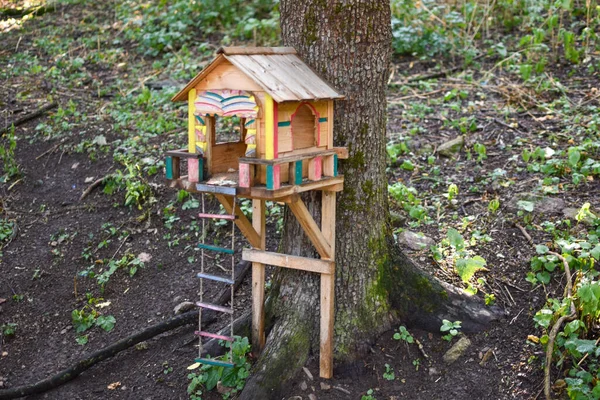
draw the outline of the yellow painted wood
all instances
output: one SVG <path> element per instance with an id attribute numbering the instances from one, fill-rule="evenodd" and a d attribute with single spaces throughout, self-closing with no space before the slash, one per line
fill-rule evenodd
<path id="1" fill-rule="evenodd" d="M 265 159 L 271 160 L 275 158 L 274 149 L 274 128 L 274 107 L 273 98 L 269 94 L 265 93 L 265 133 Z"/>
<path id="2" fill-rule="evenodd" d="M 195 107 L 194 102 L 196 98 L 196 89 L 192 88 L 188 93 L 188 153 L 196 153 L 196 144 L 195 125 L 196 125 L 194 113 L 195 111 Z"/>

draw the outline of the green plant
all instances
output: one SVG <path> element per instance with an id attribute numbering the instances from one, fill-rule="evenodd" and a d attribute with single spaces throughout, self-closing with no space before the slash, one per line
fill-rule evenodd
<path id="1" fill-rule="evenodd" d="M 394 333 L 393 337 L 394 338 L 392 339 L 405 341 L 407 343 L 414 343 L 414 339 L 413 337 L 404 326 L 400 326 L 398 330 L 398 332 Z"/>
<path id="2" fill-rule="evenodd" d="M 210 391 L 214 389 L 219 381 L 224 388 L 232 389 L 223 393 L 223 398 L 226 399 L 243 389 L 246 379 L 249 375 L 250 365 L 248 361 L 248 354 L 250 351 L 250 345 L 247 337 L 242 337 L 236 336 L 233 343 L 225 342 L 225 348 L 232 348 L 233 361 L 234 367 L 223 367 L 196 363 L 187 368 L 192 369 L 200 368 L 200 372 L 188 374 L 189 384 L 187 390 L 191 400 L 202 400 L 203 391 Z M 230 361 L 227 359 L 229 353 L 216 359 L 224 361 Z"/>
<path id="3" fill-rule="evenodd" d="M 500 203 L 498 199 L 496 198 L 494 199 L 492 199 L 488 204 L 488 211 L 493 214 L 494 213 L 499 209 L 500 205 Z"/>
<path id="4" fill-rule="evenodd" d="M 1 331 L 3 336 L 14 336 L 16 332 L 17 327 L 17 323 L 6 323 L 1 325 L 0 326 L 0 333 Z"/>
<path id="5" fill-rule="evenodd" d="M 459 330 L 461 329 L 461 321 L 456 321 L 452 322 L 448 320 L 444 319 L 443 319 L 441 328 L 440 329 L 441 332 L 447 332 L 447 334 L 441 337 L 446 341 L 450 341 L 455 337 L 460 334 Z"/>
<path id="6" fill-rule="evenodd" d="M 4 135 L 8 141 L 7 146 L 1 145 L 0 148 L 0 157 L 2 168 L 3 175 L 0 176 L 0 183 L 7 182 L 13 178 L 21 175 L 20 167 L 15 157 L 15 151 L 17 144 L 14 126 L 11 126 L 10 130 Z"/>
<path id="7" fill-rule="evenodd" d="M 5 218 L 0 218 L 0 248 L 1 250 L 3 246 L 2 246 L 4 242 L 9 242 L 15 233 L 14 228 L 15 230 L 15 225 L 14 221 L 9 220 Z"/>
<path id="8" fill-rule="evenodd" d="M 89 306 L 85 306 L 80 310 L 74 309 L 71 314 L 73 327 L 74 327 L 77 333 L 82 333 L 95 326 L 97 326 L 107 332 L 109 332 L 113 330 L 117 320 L 111 315 L 102 315 L 93 308 Z"/>
<path id="9" fill-rule="evenodd" d="M 361 396 L 361 400 L 376 400 L 376 399 L 373 395 L 374 392 L 373 389 L 368 389 L 370 390 L 367 390 L 366 394 Z"/>
<path id="10" fill-rule="evenodd" d="M 485 145 L 479 143 L 475 143 L 473 146 L 474 151 L 476 152 L 478 156 L 477 158 L 477 162 L 483 162 L 483 160 L 487 159 L 487 151 Z"/>
<path id="11" fill-rule="evenodd" d="M 383 374 L 383 378 L 389 381 L 391 381 L 395 380 L 395 374 L 393 369 L 390 365 L 386 363 L 385 366 L 385 371 Z"/>

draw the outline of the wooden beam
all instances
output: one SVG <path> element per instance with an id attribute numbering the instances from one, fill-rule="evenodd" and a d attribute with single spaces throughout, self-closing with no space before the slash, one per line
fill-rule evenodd
<path id="1" fill-rule="evenodd" d="M 238 217 L 235 221 L 235 223 L 251 245 L 256 248 L 260 248 L 261 239 L 259 234 L 255 230 L 250 222 L 243 213 L 238 204 L 236 204 L 236 208 L 235 213 Z M 233 214 L 232 197 L 220 194 L 215 194 L 215 196 L 229 214 Z"/>
<path id="2" fill-rule="evenodd" d="M 196 153 L 196 145 L 195 122 L 195 109 L 196 89 L 192 88 L 188 93 L 188 153 Z"/>
<path id="3" fill-rule="evenodd" d="M 252 262 L 252 342 L 253 348 L 258 354 L 263 348 L 265 344 L 264 319 L 265 276 L 265 264 L 258 262 Z M 253 207 L 252 224 L 254 229 L 260 237 L 260 241 L 257 249 L 264 251 L 266 248 L 266 225 L 265 200 L 253 200 Z"/>
<path id="4" fill-rule="evenodd" d="M 335 266 L 334 262 L 329 260 L 315 259 L 270 252 L 248 249 L 244 249 L 242 255 L 243 260 L 281 267 L 317 273 L 327 275 L 334 274 Z"/>
<path id="5" fill-rule="evenodd" d="M 279 201 L 280 198 L 289 196 L 308 191 L 315 190 L 340 191 L 343 190 L 343 185 L 344 179 L 343 175 L 339 175 L 336 177 L 323 177 L 317 181 L 306 181 L 299 185 L 291 185 L 287 184 L 283 185 L 277 190 L 267 190 L 266 187 L 259 187 L 255 186 L 250 188 L 238 188 L 238 195 L 244 197 Z"/>
<path id="6" fill-rule="evenodd" d="M 310 240 L 322 258 L 331 260 L 333 258 L 332 247 L 319 228 L 308 210 L 299 196 L 295 196 L 295 201 L 294 201 L 288 205 Z"/>
<path id="7" fill-rule="evenodd" d="M 335 279 L 335 270 L 329 275 L 321 274 L 320 301 L 320 378 L 330 379 L 333 375 L 333 341 L 334 319 Z M 332 260 L 335 256 L 335 234 L 336 212 L 336 192 L 324 191 L 322 197 L 322 215 L 321 226 L 324 238 L 330 243 Z"/>

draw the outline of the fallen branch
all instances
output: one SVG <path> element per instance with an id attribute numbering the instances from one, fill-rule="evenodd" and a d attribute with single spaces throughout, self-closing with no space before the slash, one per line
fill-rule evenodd
<path id="1" fill-rule="evenodd" d="M 102 184 L 105 179 L 107 179 L 113 175 L 109 174 L 95 181 L 84 191 L 80 197 L 79 201 L 81 201 L 85 199 L 93 190 Z"/>
<path id="2" fill-rule="evenodd" d="M 8 124 L 4 129 L 2 133 L 6 132 L 12 125 L 16 127 L 37 117 L 58 106 L 57 102 L 52 102 L 39 108 L 31 113 L 24 116 Z"/>
<path id="3" fill-rule="evenodd" d="M 38 156 L 37 155 L 36 160 L 38 160 L 44 156 L 53 152 L 61 145 L 65 143 L 68 139 L 69 138 L 63 138 L 60 142 L 56 144 L 49 149 L 44 152 Z"/>
<path id="4" fill-rule="evenodd" d="M 45 379 L 33 384 L 0 391 L 0 400 L 7 400 L 46 392 L 74 379 L 92 366 L 121 352 L 139 343 L 150 339 L 158 335 L 182 326 L 197 323 L 198 312 L 193 310 L 174 317 L 167 321 L 154 325 L 120 340 L 105 348 L 95 352 L 75 364 L 51 377 Z M 237 289 L 250 269 L 251 263 L 244 261 L 238 264 L 235 269 L 236 279 L 233 290 Z M 231 288 L 224 289 L 214 303 L 221 306 L 231 299 Z M 215 312 L 207 310 L 202 313 L 202 324 L 210 324 L 217 319 Z"/>
<path id="5" fill-rule="evenodd" d="M 38 16 L 42 15 L 46 13 L 55 11 L 55 7 L 54 3 L 49 5 L 45 5 L 27 8 L 20 7 L 14 8 L 4 8 L 0 9 L 0 15 L 7 17 L 20 18 L 24 17 L 28 15 L 34 15 Z"/>

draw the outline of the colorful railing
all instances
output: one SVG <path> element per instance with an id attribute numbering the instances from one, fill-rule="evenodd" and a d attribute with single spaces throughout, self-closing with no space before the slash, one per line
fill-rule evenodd
<path id="1" fill-rule="evenodd" d="M 170 180 L 178 180 L 181 176 L 181 159 L 187 159 L 187 178 L 189 182 L 197 183 L 204 180 L 204 159 L 201 153 L 189 153 L 187 149 L 182 149 L 180 150 L 168 151 L 166 154 L 165 164 L 166 170 L 166 178 Z"/>

